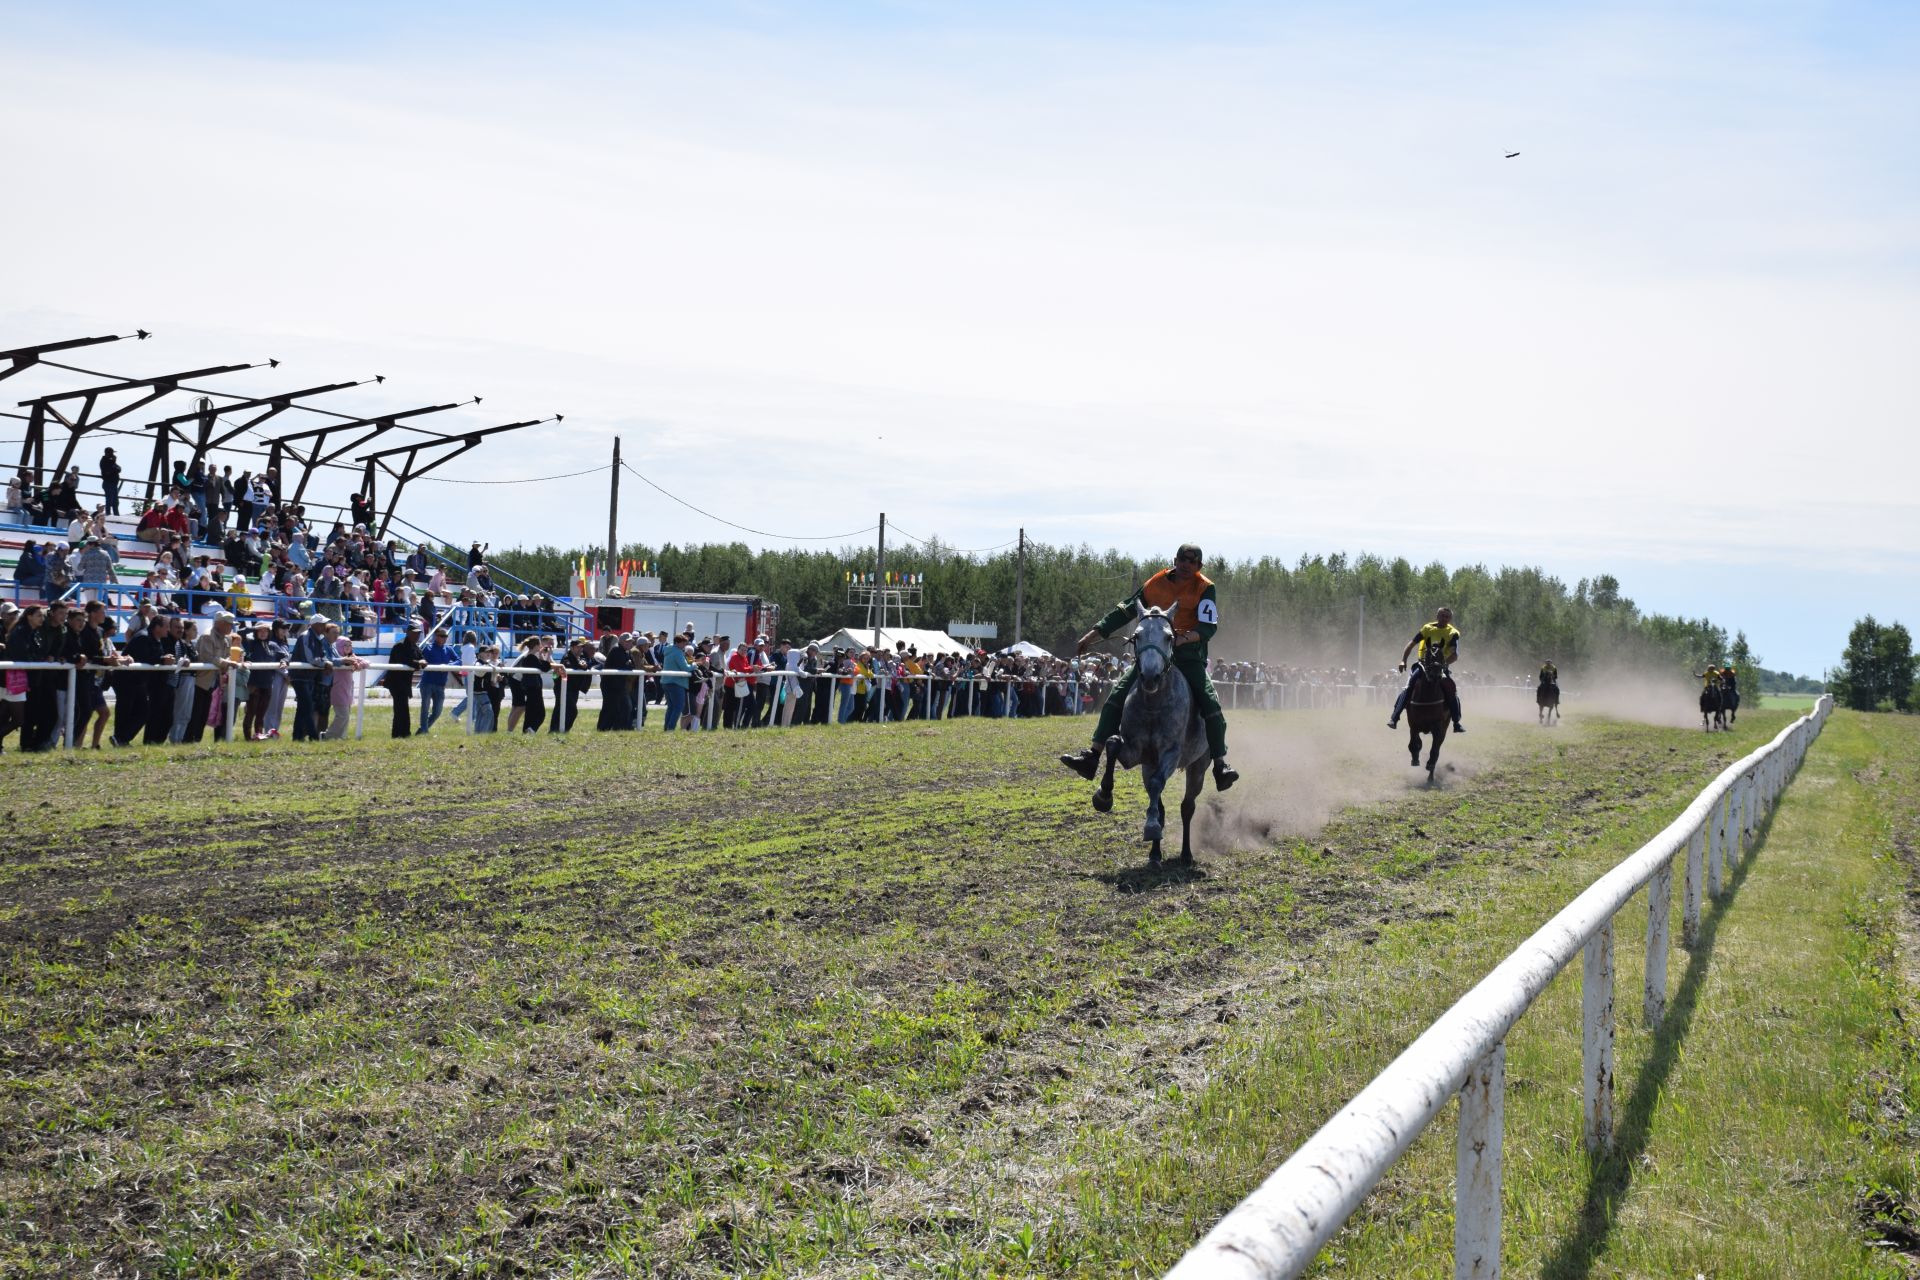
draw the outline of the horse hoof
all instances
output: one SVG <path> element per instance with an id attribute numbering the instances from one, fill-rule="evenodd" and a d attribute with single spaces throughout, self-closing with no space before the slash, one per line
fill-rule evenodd
<path id="1" fill-rule="evenodd" d="M 1113 802 L 1112 793 L 1104 791 L 1096 791 L 1092 797 L 1092 807 L 1098 812 L 1107 812 L 1111 810 Z"/>
<path id="2" fill-rule="evenodd" d="M 1156 849 L 1149 851 L 1148 858 L 1148 862 L 1150 866 L 1158 866 L 1161 862 L 1161 853 Z"/>
<path id="3" fill-rule="evenodd" d="M 1179 860 L 1183 866 L 1192 866 L 1194 861 L 1192 854 L 1184 849 Z"/>

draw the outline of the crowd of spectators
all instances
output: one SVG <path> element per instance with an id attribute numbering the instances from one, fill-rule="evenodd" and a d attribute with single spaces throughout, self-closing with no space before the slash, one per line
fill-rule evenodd
<path id="1" fill-rule="evenodd" d="M 448 611 L 461 607 L 466 625 L 563 635 L 570 629 L 564 610 L 550 597 L 533 591 L 516 595 L 496 585 L 480 542 L 469 548 L 465 569 L 450 566 L 421 543 L 409 548 L 369 533 L 375 519 L 370 501 L 358 493 L 351 498 L 347 518 L 323 526 L 302 503 L 282 503 L 276 469 L 240 473 L 179 463 L 162 498 L 140 513 L 134 536 L 153 548 L 154 563 L 132 590 L 116 588 L 113 603 L 148 602 L 204 620 L 223 612 L 337 622 L 353 639 L 370 640 L 379 624 L 401 627 L 416 619 L 429 632 Z M 42 489 L 23 468 L 8 484 L 5 519 L 61 530 L 66 536 L 27 540 L 14 568 L 14 600 L 55 599 L 76 584 L 117 584 L 120 554 L 105 519 L 120 512 L 118 469 L 110 448 L 101 460 L 104 500 L 86 512 L 79 503 L 80 471 L 75 467 Z M 194 544 L 220 546 L 222 564 Z M 98 590 L 85 589 L 82 599 L 98 598 Z"/>

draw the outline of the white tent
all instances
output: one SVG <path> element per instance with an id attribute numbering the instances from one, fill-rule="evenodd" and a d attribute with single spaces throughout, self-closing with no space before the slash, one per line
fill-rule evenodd
<path id="1" fill-rule="evenodd" d="M 1052 657 L 1050 653 L 1039 646 L 1028 640 L 1022 640 L 1006 648 L 1010 652 L 1026 658 L 1045 657 Z"/>
<path id="2" fill-rule="evenodd" d="M 923 655 L 954 654 L 958 655 L 972 652 L 971 647 L 937 630 L 895 627 L 879 629 L 879 646 L 891 652 L 899 641 Z M 875 634 L 874 629 L 861 627 L 843 627 L 831 636 L 817 642 L 824 652 L 835 648 L 866 648 L 874 646 Z"/>

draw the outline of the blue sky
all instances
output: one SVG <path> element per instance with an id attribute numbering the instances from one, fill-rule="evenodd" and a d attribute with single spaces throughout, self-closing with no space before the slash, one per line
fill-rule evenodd
<path id="1" fill-rule="evenodd" d="M 964 547 L 1003 543 L 1013 531 L 1146 552 L 1188 535 L 1235 557 L 1338 550 L 1542 566 L 1569 579 L 1612 571 L 1642 605 L 1743 627 L 1773 666 L 1824 668 L 1860 612 L 1920 623 L 1911 339 L 1920 311 L 1920 198 L 1911 146 L 1920 122 L 1920 23 L 1897 5 L 1493 6 L 511 6 L 1 5 L 0 108 L 9 124 L 7 176 L 34 197 L 0 202 L 10 252 L 0 274 L 0 345 L 145 325 L 160 336 L 101 367 L 187 367 L 277 355 L 292 386 L 387 373 L 368 409 L 486 394 L 487 422 L 566 412 L 567 426 L 492 446 L 448 475 L 554 474 L 601 462 L 614 433 L 653 479 L 759 529 L 818 534 L 869 524 L 871 510 Z M 600 477 L 513 489 L 423 485 L 408 496 L 421 523 L 457 538 L 475 529 L 478 493 L 495 543 L 604 537 Z M 726 528 L 637 494 L 622 505 L 627 538 L 688 541 L 731 536 Z"/>

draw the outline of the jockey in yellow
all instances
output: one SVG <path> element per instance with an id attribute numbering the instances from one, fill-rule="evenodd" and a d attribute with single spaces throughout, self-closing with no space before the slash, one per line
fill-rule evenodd
<path id="1" fill-rule="evenodd" d="M 1424 671 L 1439 676 L 1455 733 L 1464 733 L 1459 699 L 1447 669 L 1457 658 L 1461 633 L 1451 625 L 1452 615 L 1450 609 L 1443 607 L 1437 610 L 1434 621 L 1424 625 L 1403 650 L 1399 670 L 1407 671 L 1407 658 L 1418 645 L 1420 656 L 1405 688 L 1401 691 L 1388 722 L 1388 728 L 1397 728 L 1398 720 L 1404 712 L 1413 684 Z"/>
<path id="2" fill-rule="evenodd" d="M 1539 684 L 1544 685 L 1557 685 L 1557 666 L 1549 659 L 1541 665 L 1539 675 Z"/>
<path id="3" fill-rule="evenodd" d="M 1212 760 L 1216 789 L 1223 791 L 1231 787 L 1240 775 L 1226 762 L 1226 720 L 1207 672 L 1208 642 L 1217 630 L 1219 615 L 1214 584 L 1201 573 L 1201 548 L 1190 544 L 1178 548 L 1174 565 L 1153 575 L 1128 599 L 1118 604 L 1077 641 L 1076 654 L 1082 654 L 1136 617 L 1136 607 L 1161 608 L 1172 612 L 1174 632 L 1173 667 L 1185 678 L 1201 716 Z M 1116 684 L 1102 708 L 1089 749 L 1060 756 L 1061 761 L 1089 780 L 1093 779 L 1107 741 L 1118 732 L 1126 698 L 1138 673 L 1132 667 Z"/>

